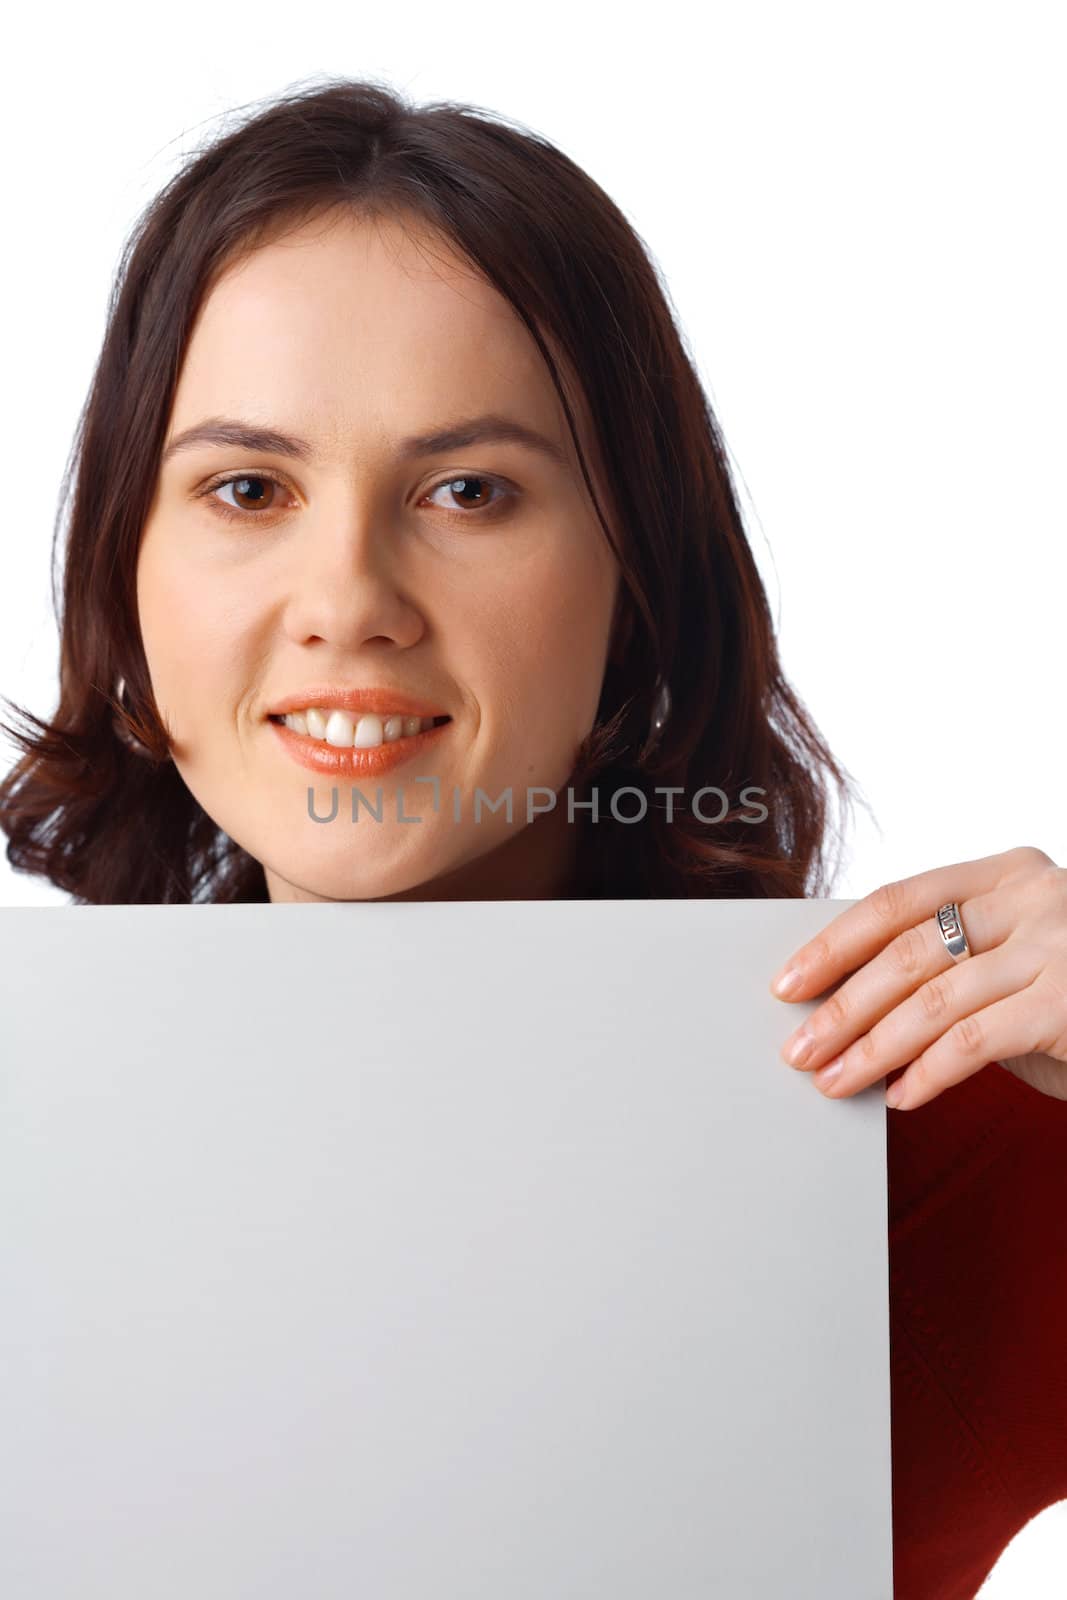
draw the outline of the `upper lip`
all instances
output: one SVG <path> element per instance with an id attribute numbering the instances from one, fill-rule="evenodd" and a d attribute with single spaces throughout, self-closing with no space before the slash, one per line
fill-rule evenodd
<path id="1" fill-rule="evenodd" d="M 372 687 L 361 689 L 324 685 L 317 685 L 295 692 L 277 701 L 269 708 L 267 715 L 282 715 L 315 707 L 326 709 L 340 709 L 352 712 L 381 714 L 392 712 L 423 717 L 434 717 L 446 715 L 439 707 L 398 689 Z"/>

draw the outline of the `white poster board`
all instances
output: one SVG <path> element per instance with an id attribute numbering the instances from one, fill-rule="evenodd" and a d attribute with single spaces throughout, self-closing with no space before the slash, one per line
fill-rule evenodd
<path id="1" fill-rule="evenodd" d="M 780 963 L 848 902 L 660 900 L 0 909 L 3 1033 L 0 1097 L 0 1590 L 6 1600 L 821 1600 L 892 1600 L 885 1108 L 879 1087 L 833 1102 L 778 1058 L 781 1042 L 812 1006 L 775 1001 L 767 985 Z"/>

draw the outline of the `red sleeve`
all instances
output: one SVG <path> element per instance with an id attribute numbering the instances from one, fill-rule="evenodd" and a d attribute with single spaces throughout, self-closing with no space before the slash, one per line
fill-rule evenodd
<path id="1" fill-rule="evenodd" d="M 894 1600 L 972 1600 L 1005 1546 L 1034 1515 L 1067 1495 L 1067 1103 L 1041 1094 L 994 1062 L 914 1111 L 887 1110 Z"/>

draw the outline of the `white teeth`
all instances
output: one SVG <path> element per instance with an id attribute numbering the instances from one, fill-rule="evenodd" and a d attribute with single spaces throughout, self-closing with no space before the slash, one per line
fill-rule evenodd
<path id="1" fill-rule="evenodd" d="M 383 726 L 381 718 L 373 714 L 361 715 L 355 728 L 354 738 L 350 742 L 357 748 L 367 748 L 380 746 L 383 742 Z"/>
<path id="2" fill-rule="evenodd" d="M 326 724 L 325 735 L 326 742 L 334 746 L 345 748 L 350 748 L 353 744 L 354 727 L 352 719 L 342 710 L 333 710 L 330 715 Z"/>
<path id="3" fill-rule="evenodd" d="M 328 743 L 337 748 L 372 748 L 406 737 L 410 737 L 434 726 L 434 718 L 395 714 L 384 717 L 369 713 L 356 717 L 339 709 L 311 707 L 304 711 L 287 713 L 283 718 L 285 725 L 294 731 Z"/>

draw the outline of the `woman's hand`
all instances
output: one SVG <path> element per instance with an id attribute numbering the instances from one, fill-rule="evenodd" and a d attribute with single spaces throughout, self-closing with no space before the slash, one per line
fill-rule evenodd
<path id="1" fill-rule="evenodd" d="M 913 1109 L 997 1060 L 1025 1082 L 1052 1097 L 1067 1100 L 1067 873 L 1039 849 L 1027 846 L 886 883 L 833 919 L 825 930 L 798 950 L 771 985 L 774 994 L 792 1001 L 815 998 L 844 976 L 852 973 L 800 1026 L 782 1049 L 790 1065 L 815 1072 L 815 1083 L 829 1095 L 845 1098 L 910 1062 L 908 1068 L 886 1091 L 886 1103 L 901 1109 Z M 956 962 L 949 954 L 935 920 L 939 906 L 956 901 L 972 955 Z"/>

